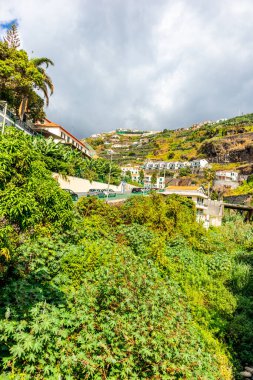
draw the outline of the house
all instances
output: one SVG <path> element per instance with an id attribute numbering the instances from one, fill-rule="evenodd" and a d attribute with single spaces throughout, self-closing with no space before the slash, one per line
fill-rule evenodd
<path id="1" fill-rule="evenodd" d="M 128 165 L 121 167 L 122 174 L 125 175 L 126 175 L 127 172 L 130 172 L 131 174 L 131 179 L 134 181 L 138 182 L 139 180 L 139 173 L 140 167 L 138 166 L 133 166 Z"/>
<path id="2" fill-rule="evenodd" d="M 162 176 L 158 176 L 155 183 L 152 183 L 152 175 L 148 174 L 145 173 L 144 178 L 144 187 L 148 188 L 155 187 L 160 189 L 164 189 L 165 187 L 165 178 Z"/>
<path id="3" fill-rule="evenodd" d="M 181 162 L 169 162 L 167 166 L 167 169 L 171 170 L 175 170 L 176 171 L 184 167 L 185 167 L 185 163 Z"/>
<path id="4" fill-rule="evenodd" d="M 223 206 L 222 202 L 210 200 L 205 193 L 203 188 L 198 186 L 168 186 L 162 194 L 165 196 L 168 196 L 172 194 L 177 194 L 186 197 L 194 202 L 196 206 L 197 216 L 197 221 L 203 223 L 204 227 L 208 228 L 210 226 L 220 226 L 222 221 L 223 213 Z"/>
<path id="5" fill-rule="evenodd" d="M 154 170 L 156 167 L 156 162 L 151 161 L 147 161 L 144 165 L 143 168 L 147 170 Z"/>
<path id="6" fill-rule="evenodd" d="M 202 187 L 196 186 L 168 186 L 163 193 L 163 195 L 167 195 L 176 194 L 184 196 L 190 199 L 195 203 L 197 211 L 197 218 L 198 220 L 202 220 L 204 216 L 204 209 L 206 209 L 206 207 L 204 204 L 204 200 L 209 198 L 208 197 L 205 193 Z"/>
<path id="7" fill-rule="evenodd" d="M 215 175 L 217 180 L 228 181 L 236 181 L 236 183 L 239 179 L 239 175 L 238 172 L 234 171 L 216 171 Z"/>
<path id="8" fill-rule="evenodd" d="M 208 161 L 205 159 L 196 159 L 198 160 L 194 160 L 190 162 L 190 167 L 194 169 L 203 169 L 207 167 L 208 167 Z"/>
<path id="9" fill-rule="evenodd" d="M 140 168 L 139 166 L 135 166 L 125 165 L 127 166 L 122 166 L 121 168 L 122 174 L 124 174 L 129 171 L 132 174 L 139 174 L 139 170 Z"/>
<path id="10" fill-rule="evenodd" d="M 163 169 L 170 170 L 174 170 L 176 171 L 183 167 L 190 166 L 190 163 L 188 162 L 176 162 L 158 161 L 147 161 L 144 165 L 144 169 L 149 170 L 165 170 Z"/>
<path id="11" fill-rule="evenodd" d="M 229 188 L 233 188 L 234 189 L 238 187 L 240 183 L 239 182 L 241 179 L 239 173 L 235 171 L 223 170 L 224 171 L 219 170 L 221 171 L 216 171 L 215 175 L 215 179 L 213 184 L 213 188 L 217 191 L 223 191 Z"/>
<path id="12" fill-rule="evenodd" d="M 115 140 L 119 141 L 120 139 L 120 137 L 116 135 L 115 135 L 111 136 L 112 141 L 113 140 Z"/>
<path id="13" fill-rule="evenodd" d="M 70 146 L 73 148 L 78 150 L 83 153 L 83 155 L 90 158 L 95 156 L 96 152 L 87 144 L 80 141 L 64 128 L 60 125 L 49 120 L 45 118 L 42 122 L 36 122 L 34 125 L 34 129 L 37 133 L 40 132 L 43 136 L 47 138 L 52 137 L 55 142 L 59 142 Z"/>

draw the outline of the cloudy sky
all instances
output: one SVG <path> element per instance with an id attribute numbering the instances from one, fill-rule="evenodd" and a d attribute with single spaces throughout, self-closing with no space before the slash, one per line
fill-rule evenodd
<path id="1" fill-rule="evenodd" d="M 55 93 L 51 98 L 47 113 L 48 117 L 55 122 L 62 124 L 79 138 L 102 131 L 108 131 L 118 128 L 130 128 L 150 130 L 156 130 L 180 128 L 205 120 L 215 120 L 253 111 L 253 0 L 76 0 L 0 0 L 0 36 L 4 33 L 4 25 L 14 19 L 18 21 L 22 47 L 32 56 L 45 56 L 51 58 L 56 65 L 48 71 L 55 85 Z"/>

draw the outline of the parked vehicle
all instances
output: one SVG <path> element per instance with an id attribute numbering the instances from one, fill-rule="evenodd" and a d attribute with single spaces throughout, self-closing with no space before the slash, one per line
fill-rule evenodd
<path id="1" fill-rule="evenodd" d="M 107 198 L 107 194 L 108 196 L 109 197 L 116 197 L 116 192 L 114 190 L 111 189 L 107 190 L 103 190 L 103 192 Z"/>
<path id="2" fill-rule="evenodd" d="M 65 191 L 69 193 L 70 194 L 73 201 L 77 201 L 78 199 L 78 194 L 76 194 L 73 190 L 69 189 L 62 189 Z"/>
<path id="3" fill-rule="evenodd" d="M 90 189 L 87 194 L 87 197 L 92 196 L 97 196 L 102 193 L 103 193 L 102 189 Z"/>
<path id="4" fill-rule="evenodd" d="M 143 190 L 145 189 L 141 188 L 132 188 L 131 192 L 134 193 L 143 193 Z"/>

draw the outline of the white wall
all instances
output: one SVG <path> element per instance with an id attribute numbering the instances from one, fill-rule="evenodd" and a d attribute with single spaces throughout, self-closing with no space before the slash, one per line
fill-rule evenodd
<path id="1" fill-rule="evenodd" d="M 55 178 L 58 182 L 61 188 L 67 189 L 71 189 L 73 191 L 77 193 L 82 192 L 88 192 L 90 188 L 91 189 L 107 189 L 108 185 L 105 183 L 103 183 L 95 181 L 91 182 L 88 180 L 71 176 L 66 176 L 68 177 L 64 178 L 59 174 L 57 173 L 53 173 L 53 178 Z M 122 185 L 117 186 L 113 185 L 110 185 L 109 188 L 115 191 L 117 191 L 121 192 L 122 190 Z M 134 187 L 134 186 L 127 184 L 125 186 L 125 191 L 129 190 Z"/>

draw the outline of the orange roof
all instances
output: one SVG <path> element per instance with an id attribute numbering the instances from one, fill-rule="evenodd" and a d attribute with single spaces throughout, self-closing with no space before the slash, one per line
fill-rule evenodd
<path id="1" fill-rule="evenodd" d="M 53 127 L 60 127 L 62 126 L 58 124 L 53 122 L 46 118 L 45 118 L 43 122 L 42 123 L 40 122 L 36 122 L 35 125 L 38 126 Z"/>
<path id="2" fill-rule="evenodd" d="M 42 128 L 44 127 L 47 128 L 59 128 L 72 138 L 78 142 L 84 148 L 89 150 L 84 143 L 83 143 L 69 132 L 64 128 L 60 125 L 51 121 L 50 120 L 45 118 L 44 121 L 44 123 L 36 122 L 35 125 Z"/>
<path id="3" fill-rule="evenodd" d="M 200 186 L 169 186 L 165 188 L 168 190 L 183 190 L 181 191 L 186 190 L 199 190 L 200 188 Z"/>

